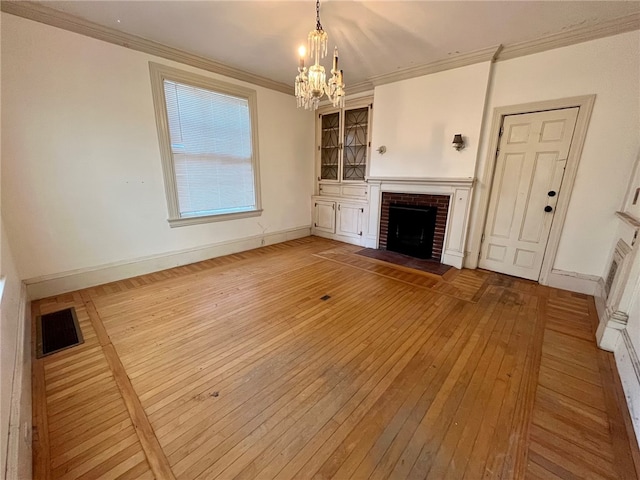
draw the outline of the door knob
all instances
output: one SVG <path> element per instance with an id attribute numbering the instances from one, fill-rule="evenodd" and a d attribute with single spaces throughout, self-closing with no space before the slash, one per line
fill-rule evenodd
<path id="1" fill-rule="evenodd" d="M 554 197 L 556 194 L 556 192 L 554 191 L 549 191 L 548 194 L 549 197 Z"/>
<path id="2" fill-rule="evenodd" d="M 551 206 L 547 205 L 546 207 L 545 205 L 544 211 L 546 212 L 550 212 L 554 209 Z"/>

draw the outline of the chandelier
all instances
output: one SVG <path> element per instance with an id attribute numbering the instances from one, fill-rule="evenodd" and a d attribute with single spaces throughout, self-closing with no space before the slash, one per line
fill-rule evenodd
<path id="1" fill-rule="evenodd" d="M 338 51 L 336 46 L 334 50 L 332 75 L 327 83 L 326 79 L 325 68 L 319 64 L 319 59 L 325 57 L 327 53 L 328 35 L 323 29 L 320 20 L 320 2 L 316 0 L 316 29 L 310 32 L 308 37 L 309 55 L 316 62 L 307 69 L 304 64 L 304 58 L 307 52 L 304 46 L 300 47 L 298 73 L 295 80 L 295 94 L 297 101 L 297 106 L 307 109 L 317 109 L 321 98 L 325 94 L 335 107 L 344 105 L 344 99 L 345 95 L 342 70 L 338 70 Z"/>

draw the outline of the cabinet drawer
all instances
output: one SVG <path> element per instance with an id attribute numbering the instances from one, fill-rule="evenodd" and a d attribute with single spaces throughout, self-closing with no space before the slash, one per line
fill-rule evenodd
<path id="1" fill-rule="evenodd" d="M 333 196 L 339 196 L 341 192 L 341 186 L 336 184 L 321 184 L 319 188 L 320 195 Z"/>
<path id="2" fill-rule="evenodd" d="M 341 189 L 342 189 L 341 196 L 345 197 L 356 198 L 366 198 L 367 194 L 367 185 L 343 185 Z"/>

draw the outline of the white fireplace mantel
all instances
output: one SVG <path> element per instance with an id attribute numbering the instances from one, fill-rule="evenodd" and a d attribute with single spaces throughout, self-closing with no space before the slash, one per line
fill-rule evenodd
<path id="1" fill-rule="evenodd" d="M 449 207 L 441 262 L 459 269 L 463 267 L 471 201 L 471 193 L 474 183 L 474 178 L 421 178 L 399 177 L 367 177 L 366 181 L 370 186 L 370 195 L 369 226 L 366 239 L 366 246 L 370 248 L 379 248 L 379 232 L 382 198 L 382 192 L 417 194 L 445 195 L 450 197 Z"/>

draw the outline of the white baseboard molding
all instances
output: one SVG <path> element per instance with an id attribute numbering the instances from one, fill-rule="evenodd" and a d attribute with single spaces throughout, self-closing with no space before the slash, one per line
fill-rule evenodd
<path id="1" fill-rule="evenodd" d="M 615 351 L 616 364 L 625 395 L 636 438 L 640 448 L 640 361 L 627 329 L 621 331 L 621 339 Z"/>
<path id="2" fill-rule="evenodd" d="M 458 269 L 462 269 L 464 262 L 464 254 L 459 252 L 449 251 L 445 250 L 442 255 L 441 263 L 447 265 L 452 266 Z"/>
<path id="3" fill-rule="evenodd" d="M 25 281 L 29 298 L 34 300 L 137 276 L 193 263 L 220 256 L 227 255 L 299 238 L 310 236 L 310 226 L 303 226 L 297 228 L 258 235 L 230 241 L 217 243 L 195 248 L 177 251 L 120 262 L 28 279 Z"/>
<path id="4" fill-rule="evenodd" d="M 12 385 L 6 470 L 6 479 L 23 479 L 32 478 L 32 406 L 31 383 L 31 333 L 30 304 L 28 300 L 26 286 L 22 284 L 20 300 L 20 306 L 17 318 L 18 324 L 16 351 Z"/>
<path id="5" fill-rule="evenodd" d="M 597 293 L 601 276 L 587 275 L 574 272 L 570 272 L 554 269 L 552 269 L 547 278 L 547 285 L 552 287 L 593 296 Z"/>
<path id="6" fill-rule="evenodd" d="M 599 321 L 599 324 L 606 320 L 606 297 L 604 279 L 601 277 L 598 282 L 594 296 L 596 309 Z"/>

